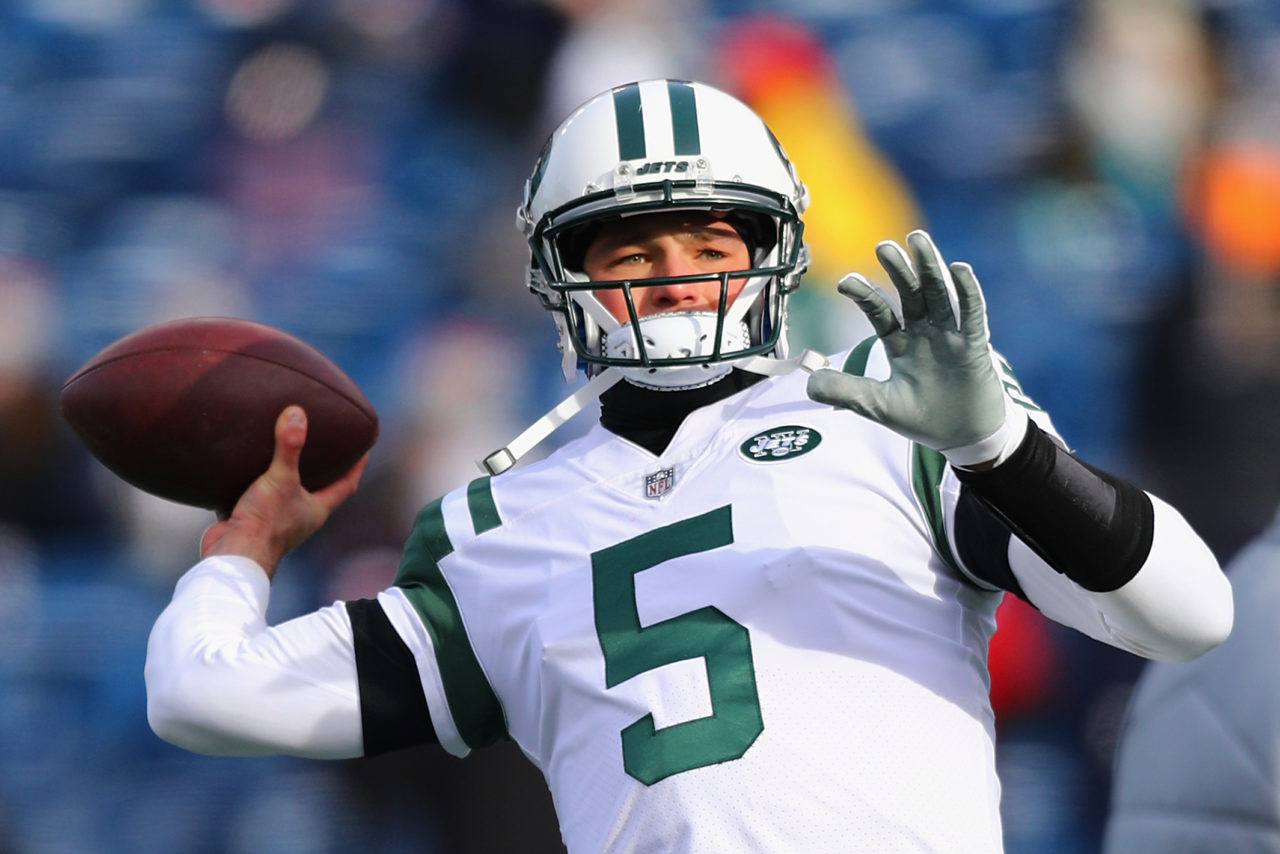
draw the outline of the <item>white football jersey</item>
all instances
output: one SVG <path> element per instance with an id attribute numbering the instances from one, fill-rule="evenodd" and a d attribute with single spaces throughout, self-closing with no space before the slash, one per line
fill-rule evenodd
<path id="1" fill-rule="evenodd" d="M 395 585 L 378 599 L 416 659 L 436 734 L 454 755 L 509 736 L 545 774 L 570 852 L 996 852 L 1002 849 L 986 654 L 1001 593 L 964 575 L 947 532 L 960 487 L 939 455 L 855 414 L 808 400 L 805 373 L 770 379 L 691 414 L 659 457 L 599 426 L 543 461 L 462 487 L 429 506 L 419 515 Z M 867 347 L 839 357 L 866 364 Z"/>

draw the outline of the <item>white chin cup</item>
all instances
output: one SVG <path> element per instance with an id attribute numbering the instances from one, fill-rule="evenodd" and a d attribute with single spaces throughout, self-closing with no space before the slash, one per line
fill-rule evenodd
<path id="1" fill-rule="evenodd" d="M 715 350 L 713 340 L 719 314 L 711 311 L 662 312 L 640 318 L 639 325 L 648 359 L 655 361 L 674 358 L 710 357 Z M 622 367 L 622 372 L 626 379 L 635 385 L 660 390 L 679 390 L 703 386 L 726 375 L 733 366 L 727 362 L 720 362 L 664 367 Z M 615 359 L 638 360 L 640 355 L 635 343 L 635 331 L 629 323 L 603 336 L 602 349 L 605 356 Z M 731 357 L 749 347 L 749 333 L 745 322 L 726 322 L 721 341 L 721 358 Z"/>

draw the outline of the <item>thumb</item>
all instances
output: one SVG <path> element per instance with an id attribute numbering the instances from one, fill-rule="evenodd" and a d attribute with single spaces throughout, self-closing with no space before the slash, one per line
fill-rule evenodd
<path id="1" fill-rule="evenodd" d="M 275 438 L 275 447 L 272 461 L 266 475 L 278 484 L 300 481 L 299 469 L 301 453 L 307 436 L 307 418 L 304 410 L 300 406 L 292 405 L 285 408 L 278 417 L 274 428 Z"/>
<path id="2" fill-rule="evenodd" d="M 841 408 L 845 408 L 878 421 L 882 419 L 885 407 L 883 393 L 884 384 L 876 380 L 844 373 L 833 369 L 824 369 L 811 374 L 807 383 L 807 393 L 810 398 L 818 402 Z"/>

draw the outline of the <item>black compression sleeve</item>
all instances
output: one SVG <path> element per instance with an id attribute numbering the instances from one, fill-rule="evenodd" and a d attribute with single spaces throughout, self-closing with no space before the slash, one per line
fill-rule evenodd
<path id="1" fill-rule="evenodd" d="M 955 512 L 954 530 L 957 555 L 969 571 L 977 577 L 1001 589 L 1012 592 L 1024 600 L 1028 600 L 1009 564 L 1008 547 L 1011 536 L 1010 528 L 999 518 L 968 488 L 961 488 Z"/>
<path id="2" fill-rule="evenodd" d="M 1097 469 L 1076 458 L 1031 422 L 1026 437 L 1012 456 L 1001 465 L 985 471 L 956 470 L 957 478 L 1024 542 L 1050 566 L 1088 590 L 1102 592 L 1118 589 L 1135 575 L 1148 557 L 1154 533 L 1154 510 L 1146 493 L 1132 483 Z"/>
<path id="3" fill-rule="evenodd" d="M 364 754 L 370 756 L 413 745 L 438 742 L 430 717 L 417 668 L 412 653 L 391 624 L 381 606 L 374 600 L 357 600 L 345 603 L 353 630 L 361 713 Z"/>

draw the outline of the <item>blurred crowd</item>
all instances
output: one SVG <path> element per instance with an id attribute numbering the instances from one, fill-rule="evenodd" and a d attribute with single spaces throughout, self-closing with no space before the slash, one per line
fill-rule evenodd
<path id="1" fill-rule="evenodd" d="M 277 620 L 337 599 L 371 595 L 392 581 L 400 544 L 421 504 L 479 473 L 474 461 L 503 444 L 565 394 L 551 324 L 521 283 L 528 254 L 513 224 L 524 178 L 548 131 L 576 104 L 609 85 L 650 76 L 697 77 L 735 92 L 766 117 L 810 187 L 813 267 L 794 303 L 793 341 L 834 351 L 864 331 L 834 295 L 834 281 L 853 268 L 877 278 L 873 244 L 927 226 L 947 256 L 972 262 L 985 288 L 994 341 L 1069 442 L 1089 460 L 1136 480 L 1182 509 L 1224 561 L 1267 524 L 1280 501 L 1280 71 L 1280 6 L 1265 0 L 256 0 L 14 0 L 0 5 L 0 852 L 561 851 L 545 785 L 516 749 L 495 748 L 460 763 L 431 748 L 346 763 L 196 757 L 158 741 L 146 725 L 141 668 L 148 629 L 195 552 L 209 514 L 154 499 L 124 485 L 85 454 L 57 412 L 60 383 L 106 343 L 148 324 L 185 315 L 234 315 L 274 324 L 313 343 L 351 374 L 379 411 L 383 429 L 360 492 L 279 574 L 268 617 Z M 1054 627 L 1008 596 L 991 654 L 1009 854 L 1096 852 L 1105 815 L 1116 729 L 1140 661 Z"/>

